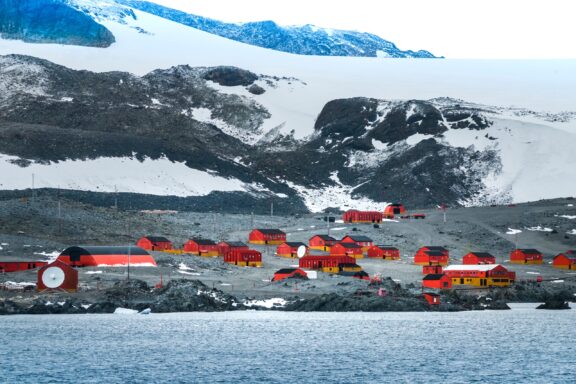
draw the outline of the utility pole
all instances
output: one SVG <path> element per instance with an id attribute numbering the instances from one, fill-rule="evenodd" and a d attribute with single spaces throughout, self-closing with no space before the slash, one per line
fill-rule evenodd
<path id="1" fill-rule="evenodd" d="M 127 280 L 130 280 L 130 270 L 131 252 L 131 243 L 129 243 L 128 246 L 128 255 L 127 272 Z"/>
<path id="2" fill-rule="evenodd" d="M 33 172 L 32 174 L 32 200 L 33 204 L 35 200 L 35 176 Z"/>
<path id="3" fill-rule="evenodd" d="M 114 199 L 114 205 L 115 211 L 118 211 L 118 192 L 116 184 L 114 187 L 115 192 Z"/>
<path id="4" fill-rule="evenodd" d="M 273 202 L 271 202 L 271 205 L 270 216 L 273 217 Z"/>
<path id="5" fill-rule="evenodd" d="M 327 221 L 326 219 L 327 225 L 327 235 L 330 236 L 330 215 L 328 212 L 328 216 L 326 217 Z"/>
<path id="6" fill-rule="evenodd" d="M 253 229 L 254 227 L 254 214 L 252 210 L 251 215 L 251 225 L 249 229 Z"/>

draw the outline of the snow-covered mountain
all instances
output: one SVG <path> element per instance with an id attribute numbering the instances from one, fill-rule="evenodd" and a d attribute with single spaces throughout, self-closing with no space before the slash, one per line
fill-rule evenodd
<path id="1" fill-rule="evenodd" d="M 413 51 L 402 51 L 394 44 L 375 35 L 367 33 L 320 28 L 312 25 L 282 27 L 271 21 L 254 22 L 238 24 L 227 23 L 165 7 L 153 2 L 133 0 L 0 0 L 0 33 L 3 38 L 19 39 L 25 41 L 101 47 L 109 47 L 115 40 L 113 33 L 100 23 L 107 21 L 112 21 L 122 24 L 132 23 L 137 20 L 134 9 L 161 17 L 195 29 L 236 41 L 256 46 L 295 54 L 329 56 L 349 56 L 399 58 L 435 58 L 433 54 L 425 50 Z M 139 33 L 150 33 L 145 29 L 139 26 L 133 26 Z"/>
<path id="2" fill-rule="evenodd" d="M 110 1 L 73 0 L 77 10 L 106 28 L 115 38 L 107 48 L 0 39 L 0 54 L 34 55 L 0 57 L 0 190 L 29 188 L 34 173 L 35 187 L 104 192 L 121 192 L 161 196 L 172 204 L 172 196 L 192 196 L 194 209 L 256 211 L 274 202 L 275 209 L 320 211 L 328 207 L 381 208 L 385 201 L 403 201 L 412 206 L 431 206 L 441 202 L 465 205 L 533 200 L 575 194 L 576 166 L 572 152 L 575 145 L 576 125 L 573 111 L 576 80 L 575 61 L 513 61 L 415 60 L 295 55 L 240 43 Z M 160 202 L 148 196 L 146 201 Z"/>

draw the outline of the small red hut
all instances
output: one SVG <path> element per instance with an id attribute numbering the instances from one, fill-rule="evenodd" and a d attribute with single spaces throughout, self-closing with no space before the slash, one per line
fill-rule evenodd
<path id="1" fill-rule="evenodd" d="M 258 267 L 262 267 L 262 254 L 256 250 L 248 249 L 231 249 L 224 257 L 224 262 L 232 264 L 239 266 Z"/>
<path id="2" fill-rule="evenodd" d="M 144 236 L 137 241 L 136 245 L 141 248 L 146 250 L 157 251 L 164 251 L 173 249 L 173 245 L 171 241 L 164 237 L 160 236 Z"/>
<path id="3" fill-rule="evenodd" d="M 153 257 L 145 250 L 136 246 L 74 246 L 66 249 L 56 258 L 64 263 L 76 267 L 115 266 L 126 266 L 129 264 L 132 266 L 151 266 L 155 267 L 157 265 Z"/>
<path id="4" fill-rule="evenodd" d="M 343 237 L 340 243 L 353 243 L 361 247 L 364 252 L 368 250 L 372 245 L 373 247 L 373 240 L 367 237 L 368 236 L 356 235 L 348 235 L 344 237 Z"/>
<path id="5" fill-rule="evenodd" d="M 374 245 L 369 247 L 367 251 L 367 256 L 370 258 L 380 258 L 386 260 L 400 260 L 400 253 L 398 248 L 390 246 L 382 245 Z"/>
<path id="6" fill-rule="evenodd" d="M 299 268 L 284 268 L 286 269 L 281 269 L 275 272 L 274 276 L 272 280 L 273 281 L 278 281 L 291 278 L 306 279 L 308 279 L 307 275 L 305 271 Z"/>
<path id="7" fill-rule="evenodd" d="M 309 245 L 310 249 L 320 250 L 322 251 L 329 252 L 331 247 L 338 242 L 335 238 L 332 237 L 327 235 L 316 235 L 309 239 Z"/>
<path id="8" fill-rule="evenodd" d="M 209 257 L 219 256 L 219 250 L 218 246 L 214 241 L 207 239 L 194 238 L 187 241 L 184 245 L 184 252 L 200 256 Z"/>
<path id="9" fill-rule="evenodd" d="M 230 250 L 235 249 L 249 249 L 248 245 L 242 242 L 238 241 L 221 241 L 221 242 L 217 244 L 218 248 L 218 252 L 219 256 L 225 256 Z"/>
<path id="10" fill-rule="evenodd" d="M 382 212 L 374 211 L 367 211 L 351 210 L 347 210 L 343 215 L 343 221 L 347 223 L 381 223 L 384 216 Z"/>
<path id="11" fill-rule="evenodd" d="M 39 268 L 44 266 L 48 264 L 47 262 L 37 261 L 7 261 L 3 262 L 0 262 L 0 273 L 8 273 L 29 270 Z"/>
<path id="12" fill-rule="evenodd" d="M 553 267 L 556 268 L 561 269 L 576 270 L 576 250 L 568 250 L 568 251 L 561 253 L 554 257 L 553 262 Z"/>
<path id="13" fill-rule="evenodd" d="M 38 271 L 37 284 L 37 291 L 42 292 L 48 290 L 61 290 L 71 292 L 77 291 L 78 287 L 78 272 L 71 266 L 58 260 L 54 262 L 46 265 Z"/>
<path id="14" fill-rule="evenodd" d="M 249 237 L 249 242 L 253 244 L 258 244 L 279 245 L 286 241 L 286 234 L 282 231 L 278 229 L 255 229 L 250 232 Z"/>
<path id="15" fill-rule="evenodd" d="M 402 214 L 406 212 L 404 205 L 399 203 L 394 203 L 385 207 L 384 212 L 384 216 L 389 218 L 393 218 L 395 214 L 396 215 Z"/>
<path id="16" fill-rule="evenodd" d="M 331 247 L 330 252 L 330 256 L 348 256 L 352 257 L 356 259 L 363 258 L 363 252 L 362 247 L 354 243 L 344 242 L 345 243 L 340 242 Z"/>
<path id="17" fill-rule="evenodd" d="M 510 254 L 510 262 L 517 264 L 543 264 L 543 254 L 539 251 L 535 249 L 514 249 Z"/>
<path id="18" fill-rule="evenodd" d="M 470 265 L 491 264 L 496 264 L 496 260 L 494 256 L 489 253 L 483 252 L 470 252 L 463 257 L 462 261 L 464 265 Z"/>
<path id="19" fill-rule="evenodd" d="M 427 288 L 438 289 L 448 289 L 452 288 L 452 280 L 444 274 L 428 274 L 423 278 L 422 283 L 423 287 Z"/>
<path id="20" fill-rule="evenodd" d="M 308 249 L 306 245 L 304 243 L 300 242 L 284 242 L 284 243 L 278 246 L 277 249 L 276 253 L 278 256 L 285 257 L 294 258 L 298 257 L 297 253 L 299 248 L 302 246 L 306 248 L 306 256 L 308 253 Z"/>
<path id="21" fill-rule="evenodd" d="M 443 247 L 437 246 L 426 246 L 419 249 L 416 253 L 414 257 L 414 263 L 418 265 L 440 265 L 444 266 L 448 265 L 449 259 L 449 253 L 447 249 Z"/>
<path id="22" fill-rule="evenodd" d="M 426 292 L 427 293 L 423 293 L 423 295 L 427 302 L 431 305 L 440 305 L 441 303 L 440 299 L 440 295 L 434 293 Z"/>

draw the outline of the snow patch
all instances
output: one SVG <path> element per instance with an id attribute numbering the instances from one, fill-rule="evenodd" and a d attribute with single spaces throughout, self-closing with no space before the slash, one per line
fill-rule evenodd
<path id="1" fill-rule="evenodd" d="M 554 229 L 540 226 L 536 226 L 534 227 L 527 227 L 525 228 L 529 231 L 549 232 L 552 232 L 553 230 Z"/>
<path id="2" fill-rule="evenodd" d="M 285 299 L 281 298 L 270 298 L 272 299 L 258 300 L 250 300 L 244 301 L 244 305 L 248 307 L 262 307 L 270 309 L 274 307 L 284 307 L 288 303 Z"/>
<path id="3" fill-rule="evenodd" d="M 100 270 L 96 270 L 98 271 L 87 271 L 84 273 L 88 275 L 97 274 L 101 274 L 104 272 Z"/>
<path id="4" fill-rule="evenodd" d="M 127 315 L 139 314 L 138 313 L 138 311 L 136 310 L 125 308 L 119 307 L 115 309 L 114 314 Z"/>
<path id="5" fill-rule="evenodd" d="M 523 230 L 508 228 L 508 232 L 506 232 L 506 234 L 511 235 L 515 235 L 523 232 L 521 231 Z"/>

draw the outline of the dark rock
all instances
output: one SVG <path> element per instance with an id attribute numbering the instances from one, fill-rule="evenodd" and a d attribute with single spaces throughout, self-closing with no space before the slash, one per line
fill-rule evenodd
<path id="1" fill-rule="evenodd" d="M 255 95 L 261 95 L 265 93 L 266 92 L 265 89 L 256 84 L 252 84 L 248 89 L 249 92 Z"/>
<path id="2" fill-rule="evenodd" d="M 223 86 L 248 86 L 258 79 L 257 75 L 249 71 L 235 67 L 227 66 L 222 66 L 209 69 L 203 75 L 203 79 L 213 81 Z"/>
<path id="3" fill-rule="evenodd" d="M 571 308 L 567 302 L 560 300 L 550 300 L 536 307 L 536 309 L 558 310 L 570 309 L 572 309 Z"/>

